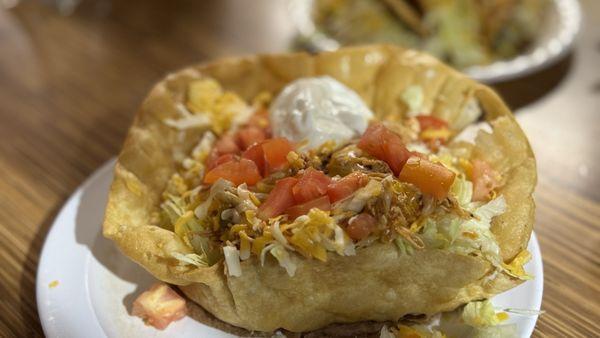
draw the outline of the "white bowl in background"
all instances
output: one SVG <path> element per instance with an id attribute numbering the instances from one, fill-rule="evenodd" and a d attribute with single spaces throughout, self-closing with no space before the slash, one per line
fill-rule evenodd
<path id="1" fill-rule="evenodd" d="M 529 48 L 522 53 L 511 59 L 497 61 L 484 65 L 471 66 L 461 70 L 476 80 L 486 83 L 496 83 L 524 76 L 547 67 L 558 61 L 569 52 L 574 42 L 581 24 L 581 10 L 578 0 L 550 0 L 550 4 L 546 9 L 545 17 L 538 35 Z M 311 51 L 335 50 L 341 46 L 340 42 L 326 35 L 317 32 L 311 17 L 311 10 L 314 0 L 288 0 L 288 9 L 292 22 L 297 27 L 299 37 Z"/>

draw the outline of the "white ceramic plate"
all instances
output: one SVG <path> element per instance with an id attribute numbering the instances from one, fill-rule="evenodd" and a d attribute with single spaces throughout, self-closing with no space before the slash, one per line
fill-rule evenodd
<path id="1" fill-rule="evenodd" d="M 472 66 L 462 70 L 466 74 L 475 79 L 487 83 L 495 83 L 507 80 L 518 78 L 550 66 L 562 58 L 570 49 L 574 42 L 581 24 L 581 11 L 578 0 L 550 0 L 550 4 L 544 14 L 544 22 L 530 48 L 514 58 L 480 66 Z M 290 18 L 296 27 L 301 40 L 306 42 L 306 47 L 313 51 L 334 50 L 340 47 L 340 42 L 323 34 L 316 33 L 316 29 L 311 17 L 311 11 L 313 0 L 287 0 Z"/>
<path id="2" fill-rule="evenodd" d="M 171 337 L 234 337 L 229 334 L 203 324 L 187 317 L 170 325 L 165 331 L 159 331 L 144 325 L 141 320 L 128 314 L 128 310 L 136 296 L 152 284 L 156 280 L 143 269 L 122 255 L 114 245 L 101 235 L 101 225 L 109 187 L 112 180 L 113 159 L 98 170 L 71 196 L 58 215 L 50 230 L 43 248 L 37 275 L 37 303 L 42 326 L 47 337 Z M 543 289 L 543 276 L 541 255 L 536 237 L 532 235 L 529 247 L 534 259 L 525 267 L 536 278 L 494 298 L 495 306 L 528 309 L 540 309 Z M 511 321 L 516 322 L 521 337 L 530 337 L 538 317 L 519 317 L 511 314 Z"/>

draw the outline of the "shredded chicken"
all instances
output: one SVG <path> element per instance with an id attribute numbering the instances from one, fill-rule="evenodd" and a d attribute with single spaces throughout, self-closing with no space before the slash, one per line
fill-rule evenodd
<path id="1" fill-rule="evenodd" d="M 341 176 L 345 176 L 355 171 L 359 171 L 367 173 L 371 173 L 375 172 L 380 173 L 391 173 L 391 170 L 387 164 L 383 161 L 372 158 L 366 154 L 354 144 L 351 144 L 333 153 L 327 167 L 328 172 L 330 176 L 340 175 Z"/>
<path id="2" fill-rule="evenodd" d="M 373 200 L 368 203 L 366 208 L 368 212 L 378 218 L 378 222 L 387 233 L 383 232 L 388 238 L 392 239 L 396 236 L 389 232 L 392 228 L 396 233 L 405 238 L 414 245 L 414 241 L 411 236 L 407 236 L 409 226 L 420 217 L 422 206 L 422 195 L 416 187 L 410 184 L 398 181 L 391 176 L 387 176 L 382 182 L 384 193 L 378 198 Z"/>

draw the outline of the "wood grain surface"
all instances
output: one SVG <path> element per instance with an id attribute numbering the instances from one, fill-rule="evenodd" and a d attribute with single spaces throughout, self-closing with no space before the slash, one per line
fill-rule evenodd
<path id="1" fill-rule="evenodd" d="M 43 336 L 35 303 L 35 276 L 41 247 L 54 217 L 68 196 L 97 167 L 117 154 L 137 106 L 149 88 L 167 72 L 196 62 L 220 56 L 286 50 L 293 32 L 281 0 L 256 1 L 83 1 L 71 14 L 66 8 L 61 15 L 51 1 L 24 1 L 10 9 L 0 9 L 0 337 Z M 600 130 L 600 0 L 583 0 L 582 4 L 586 20 L 574 52 L 551 68 L 523 79 L 501 84 L 496 87 L 513 107 L 535 150 L 539 169 L 539 183 L 536 194 L 537 218 L 535 228 L 542 248 L 545 276 L 543 308 L 546 312 L 538 322 L 534 337 L 600 337 L 600 149 L 596 142 Z M 0 5 L 14 2 L 3 0 Z"/>

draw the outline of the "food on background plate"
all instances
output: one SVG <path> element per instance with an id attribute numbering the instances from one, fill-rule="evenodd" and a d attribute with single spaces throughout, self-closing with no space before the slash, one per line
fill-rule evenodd
<path id="1" fill-rule="evenodd" d="M 366 321 L 395 322 L 406 316 L 430 316 L 468 304 L 465 308 L 490 309 L 471 302 L 492 297 L 530 278 L 521 267 L 530 257 L 526 249 L 533 223 L 534 205 L 532 195 L 536 179 L 535 159 L 526 138 L 502 100 L 491 90 L 422 53 L 386 45 L 351 48 L 316 55 L 290 54 L 234 58 L 189 68 L 168 76 L 154 88 L 140 109 L 117 162 L 104 224 L 104 233 L 128 256 L 161 280 L 178 286 L 182 292 L 221 320 L 249 330 L 271 332 L 281 328 L 296 332 L 315 330 L 329 324 Z M 480 130 L 474 140 L 464 140 L 463 130 L 484 114 L 490 130 Z M 404 330 L 400 324 L 389 332 Z"/>
<path id="2" fill-rule="evenodd" d="M 423 49 L 459 68 L 490 63 L 494 61 L 512 58 L 523 52 L 534 39 L 542 24 L 543 16 L 548 0 L 497 0 L 491 1 L 469 0 L 420 0 L 416 1 L 400 0 L 314 0 L 312 17 L 315 22 L 318 34 L 323 34 L 337 40 L 342 44 L 381 43 L 395 43 L 402 46 Z"/>

